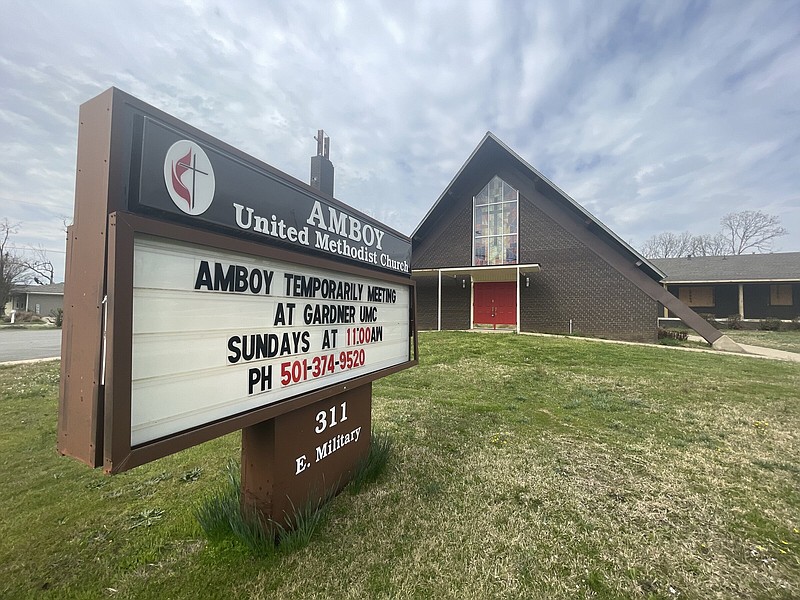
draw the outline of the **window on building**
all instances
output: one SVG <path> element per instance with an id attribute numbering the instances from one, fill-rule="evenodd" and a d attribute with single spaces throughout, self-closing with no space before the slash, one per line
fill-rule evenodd
<path id="1" fill-rule="evenodd" d="M 690 307 L 715 307 L 713 287 L 709 286 L 700 286 L 698 287 L 683 287 L 679 288 L 679 299 Z"/>
<path id="2" fill-rule="evenodd" d="M 770 285 L 770 306 L 792 306 L 793 304 L 792 288 L 791 284 L 778 284 L 774 285 Z"/>
<path id="3" fill-rule="evenodd" d="M 473 265 L 497 265 L 518 263 L 518 191 L 496 176 L 474 197 Z"/>

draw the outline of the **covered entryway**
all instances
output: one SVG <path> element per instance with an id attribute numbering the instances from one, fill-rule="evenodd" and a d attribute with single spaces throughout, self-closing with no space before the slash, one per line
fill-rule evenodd
<path id="1" fill-rule="evenodd" d="M 473 327 L 483 328 L 488 327 L 495 329 L 499 326 L 517 326 L 517 281 L 508 282 L 474 282 L 473 287 Z"/>
<path id="2" fill-rule="evenodd" d="M 414 277 L 424 278 L 434 276 L 439 280 L 436 286 L 436 330 L 442 330 L 443 279 L 449 282 L 455 281 L 456 289 L 463 290 L 468 294 L 461 305 L 459 300 L 457 311 L 464 311 L 463 325 L 457 328 L 496 328 L 500 326 L 520 332 L 520 284 L 525 285 L 532 274 L 538 273 L 541 269 L 539 264 L 527 264 L 457 267 L 434 269 L 422 269 L 411 271 Z M 452 294 L 452 283 L 448 283 Z M 450 315 L 454 312 L 451 304 Z"/>

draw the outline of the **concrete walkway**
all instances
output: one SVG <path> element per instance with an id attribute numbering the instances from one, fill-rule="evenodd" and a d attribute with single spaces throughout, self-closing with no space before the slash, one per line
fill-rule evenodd
<path id="1" fill-rule="evenodd" d="M 688 352 L 711 353 L 719 355 L 737 356 L 747 358 L 781 360 L 795 362 L 800 362 L 800 353 L 796 353 L 755 346 L 738 344 L 746 353 L 727 352 L 710 348 L 704 348 L 664 345 L 657 344 L 584 337 L 576 337 L 560 335 L 528 332 L 519 332 L 523 335 L 566 338 L 591 342 L 625 345 L 645 346 L 645 347 Z M 707 343 L 702 337 L 690 335 L 688 339 L 696 342 Z"/>
<path id="2" fill-rule="evenodd" d="M 758 346 L 749 345 L 738 342 L 736 343 L 748 354 L 758 356 L 765 358 L 795 362 L 800 362 L 800 353 L 797 353 L 769 348 Z M 689 335 L 688 340 L 696 342 L 704 342 L 705 340 L 699 336 Z"/>
<path id="3" fill-rule="evenodd" d="M 791 361 L 800 363 L 800 353 L 791 352 L 757 346 L 748 345 L 739 343 L 739 344 L 746 352 L 768 358 Z"/>

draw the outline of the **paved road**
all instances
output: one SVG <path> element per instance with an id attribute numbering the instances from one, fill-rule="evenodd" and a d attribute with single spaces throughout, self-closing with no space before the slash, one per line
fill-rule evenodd
<path id="1" fill-rule="evenodd" d="M 55 357 L 60 356 L 61 346 L 61 329 L 34 330 L 26 329 L 12 329 L 2 328 L 0 332 L 0 363 L 4 362 Z"/>

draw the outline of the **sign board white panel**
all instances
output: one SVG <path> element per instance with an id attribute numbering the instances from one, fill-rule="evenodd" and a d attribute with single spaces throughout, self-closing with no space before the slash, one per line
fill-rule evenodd
<path id="1" fill-rule="evenodd" d="M 131 447 L 138 445 L 409 361 L 410 287 L 374 279 L 137 234 L 134 244 L 132 373 L 131 394 Z"/>

